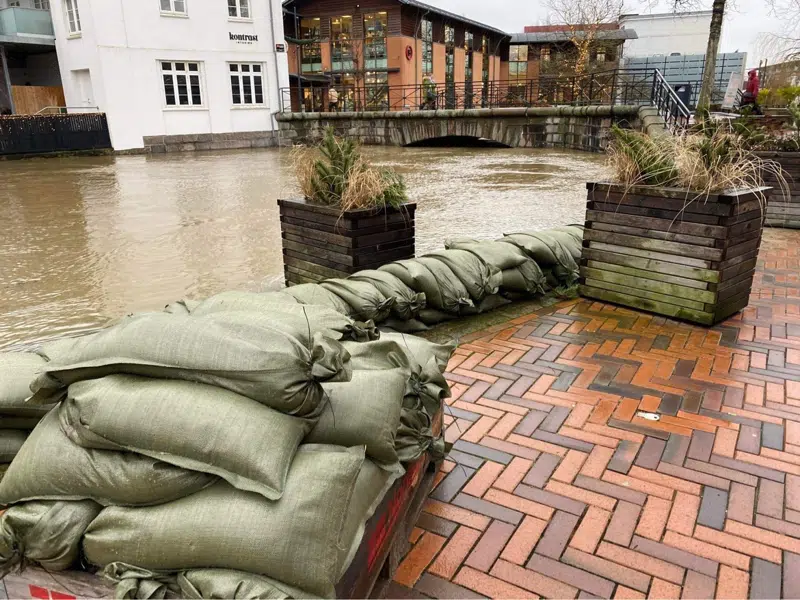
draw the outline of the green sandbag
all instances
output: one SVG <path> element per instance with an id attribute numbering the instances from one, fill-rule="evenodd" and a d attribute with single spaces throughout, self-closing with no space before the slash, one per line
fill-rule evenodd
<path id="1" fill-rule="evenodd" d="M 425 294 L 416 292 L 391 273 L 378 270 L 363 270 L 351 276 L 347 280 L 365 282 L 371 284 L 381 293 L 388 298 L 393 298 L 392 314 L 396 317 L 395 321 L 407 321 L 415 318 L 426 305 Z"/>
<path id="2" fill-rule="evenodd" d="M 415 318 L 407 320 L 393 317 L 384 322 L 381 326 L 381 330 L 386 330 L 410 334 L 414 334 L 430 330 L 430 327 L 421 321 Z"/>
<path id="3" fill-rule="evenodd" d="M 396 450 L 400 461 L 405 464 L 409 464 L 415 462 L 433 447 L 435 441 L 432 432 L 432 421 L 430 416 L 424 411 L 404 408 L 401 413 L 401 423 L 396 436 Z"/>
<path id="4" fill-rule="evenodd" d="M 198 316 L 202 316 L 219 312 L 236 312 L 240 311 L 249 312 L 271 312 L 275 309 L 298 304 L 295 298 L 285 293 L 259 293 L 239 291 L 226 291 L 210 297 L 200 302 L 192 309 L 191 314 Z"/>
<path id="5" fill-rule="evenodd" d="M 177 380 L 162 380 L 124 375 L 116 375 L 72 384 L 59 414 L 62 428 L 72 441 L 86 448 L 129 451 L 191 470 L 220 476 L 236 488 L 261 494 L 270 500 L 281 497 L 290 465 L 298 447 L 311 425 L 307 421 L 278 412 L 248 398 L 220 388 Z"/>
<path id="6" fill-rule="evenodd" d="M 499 294 L 495 294 L 484 297 L 475 307 L 464 309 L 462 314 L 467 315 L 480 314 L 491 311 L 511 303 L 511 301 Z"/>
<path id="7" fill-rule="evenodd" d="M 170 501 L 198 491 L 214 482 L 216 478 L 204 473 L 190 471 L 147 457 L 127 452 L 87 449 L 74 444 L 60 428 L 58 409 L 48 414 L 30 435 L 12 463 L 0 484 L 0 506 L 34 500 L 93 500 L 104 505 L 151 505 Z"/>
<path id="8" fill-rule="evenodd" d="M 417 336 L 388 333 L 383 335 L 383 339 L 394 341 L 399 345 L 422 366 L 426 365 L 430 358 L 434 358 L 438 374 L 444 373 L 452 355 L 455 350 L 455 346 L 451 344 L 438 344 Z M 427 374 L 433 378 L 434 373 Z"/>
<path id="9" fill-rule="evenodd" d="M 577 240 L 575 236 L 568 231 L 565 231 L 557 229 L 552 229 L 541 233 L 543 233 L 559 243 L 569 254 L 576 262 L 580 260 L 582 246 L 582 242 Z"/>
<path id="10" fill-rule="evenodd" d="M 382 266 L 380 270 L 393 274 L 397 277 L 406 285 L 417 292 L 425 294 L 428 309 L 434 309 L 445 312 L 451 315 L 458 315 L 462 306 L 472 306 L 473 304 L 465 287 L 452 271 L 441 262 L 434 259 L 419 258 L 399 261 Z"/>
<path id="11" fill-rule="evenodd" d="M 102 576 L 116 584 L 115 595 L 117 599 L 146 600 L 159 600 L 169 597 L 196 600 L 206 599 L 267 600 L 285 600 L 293 598 L 302 599 L 311 597 L 307 593 L 272 579 L 239 571 L 224 569 L 199 569 L 177 572 L 152 571 L 120 563 L 112 563 L 103 569 Z"/>
<path id="12" fill-rule="evenodd" d="M 213 567 L 243 571 L 273 578 L 322 597 L 331 597 L 354 544 L 360 543 L 358 523 L 369 517 L 357 513 L 357 504 L 350 505 L 352 498 L 371 505 L 384 490 L 388 475 L 370 463 L 369 478 L 358 477 L 365 462 L 363 448 L 307 445 L 298 450 L 287 481 L 284 495 L 279 501 L 267 501 L 260 495 L 240 491 L 223 482 L 195 494 L 161 506 L 135 509 L 115 507 L 106 508 L 91 524 L 84 537 L 83 552 L 90 563 L 100 566 L 121 562 L 152 570 L 183 570 Z"/>
<path id="13" fill-rule="evenodd" d="M 394 465 L 398 462 L 395 447 L 395 435 L 399 426 L 401 410 L 409 374 L 402 369 L 387 370 L 354 370 L 352 382 L 328 384 L 323 386 L 329 397 L 319 421 L 305 439 L 306 443 L 339 445 L 344 447 L 365 446 L 368 457 L 383 465 Z"/>
<path id="14" fill-rule="evenodd" d="M 32 394 L 30 386 L 46 365 L 46 360 L 37 354 L 31 353 L 0 353 L 0 419 L 7 417 L 34 418 L 38 419 L 45 415 L 52 407 L 34 406 L 25 403 Z M 5 423 L 0 422 L 0 427 L 9 428 Z"/>
<path id="15" fill-rule="evenodd" d="M 28 433 L 17 429 L 0 429 L 0 463 L 9 463 L 13 460 L 28 437 Z"/>
<path id="16" fill-rule="evenodd" d="M 517 267 L 523 263 L 528 259 L 516 246 L 498 241 L 482 241 L 465 238 L 455 238 L 446 241 L 445 246 L 448 249 L 458 249 L 467 251 L 473 253 L 486 263 L 502 271 L 511 268 Z"/>
<path id="17" fill-rule="evenodd" d="M 344 315 L 352 317 L 356 314 L 353 307 L 337 295 L 318 284 L 310 283 L 293 286 L 287 289 L 283 292 L 294 298 L 301 304 L 319 305 L 328 307 Z"/>
<path id="18" fill-rule="evenodd" d="M 33 430 L 40 421 L 42 417 L 12 417 L 0 416 L 0 425 L 5 429 L 11 429 L 27 431 Z"/>
<path id="19" fill-rule="evenodd" d="M 432 308 L 427 308 L 420 311 L 419 320 L 428 327 L 459 318 L 457 314 L 451 314 Z"/>
<path id="20" fill-rule="evenodd" d="M 487 296 L 497 294 L 501 280 L 500 270 L 490 266 L 476 255 L 465 250 L 442 250 L 427 254 L 425 258 L 431 258 L 441 261 L 452 271 L 467 290 L 473 302 L 477 305 Z"/>
<path id="21" fill-rule="evenodd" d="M 579 251 L 582 246 L 584 231 L 585 227 L 581 224 L 572 224 L 570 225 L 562 226 L 547 230 L 550 232 L 562 232 L 571 236 L 576 244 Z M 570 251 L 575 255 L 572 247 L 570 247 Z"/>
<path id="22" fill-rule="evenodd" d="M 279 329 L 246 323 L 217 321 L 207 317 L 162 314 L 141 315 L 95 334 L 45 346 L 41 352 L 51 360 L 31 387 L 35 392 L 33 400 L 42 403 L 63 399 L 67 386 L 78 381 L 122 373 L 157 378 L 193 381 L 221 387 L 253 399 L 282 412 L 302 417 L 315 415 L 324 396 L 320 383 L 327 381 L 346 381 L 350 379 L 349 357 L 339 342 L 315 333 L 310 347 Z"/>
<path id="23" fill-rule="evenodd" d="M 48 571 L 64 571 L 76 563 L 79 556 L 81 538 L 89 525 L 100 512 L 101 506 L 91 501 L 44 501 L 20 504 L 7 509 L 0 517 L 0 578 L 11 572 L 14 567 L 19 566 L 23 567 L 29 562 L 39 565 Z"/>
<path id="24" fill-rule="evenodd" d="M 545 231 L 541 232 L 522 233 L 506 235 L 504 239 L 520 247 L 525 253 L 536 261 L 542 269 L 551 268 L 559 282 L 568 284 L 573 282 L 578 277 L 578 266 L 576 260 L 563 244 Z"/>
<path id="25" fill-rule="evenodd" d="M 379 323 L 385 320 L 390 314 L 395 298 L 385 296 L 374 286 L 368 283 L 341 279 L 329 279 L 319 285 L 338 296 L 350 305 L 354 314 L 363 320 L 369 320 Z"/>
<path id="26" fill-rule="evenodd" d="M 228 311 L 209 314 L 204 317 L 215 322 L 232 323 L 262 327 L 279 330 L 296 339 L 309 348 L 313 343 L 314 335 L 318 334 L 337 341 L 342 340 L 368 341 L 379 338 L 380 335 L 373 321 L 356 321 L 325 306 L 295 304 L 276 308 L 270 312 L 256 311 Z"/>
<path id="27" fill-rule="evenodd" d="M 541 269 L 535 261 L 531 259 L 526 259 L 523 263 L 516 267 L 502 271 L 502 278 L 501 291 L 505 293 L 517 293 L 527 295 L 545 294 L 547 287 L 546 279 Z"/>

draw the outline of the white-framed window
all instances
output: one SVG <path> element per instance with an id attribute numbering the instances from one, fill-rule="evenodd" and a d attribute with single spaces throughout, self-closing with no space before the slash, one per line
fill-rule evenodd
<path id="1" fill-rule="evenodd" d="M 50 4 L 49 0 L 34 0 L 34 7 L 35 9 L 44 10 L 50 10 Z"/>
<path id="2" fill-rule="evenodd" d="M 160 61 L 166 108 L 197 107 L 203 107 L 202 75 L 201 63 L 180 61 Z"/>
<path id="3" fill-rule="evenodd" d="M 264 87 L 264 75 L 262 63 L 230 63 L 229 66 L 232 96 L 232 102 L 234 106 L 261 106 L 265 105 Z"/>
<path id="4" fill-rule="evenodd" d="M 228 10 L 229 18 L 251 19 L 250 4 L 249 0 L 228 0 Z"/>
<path id="5" fill-rule="evenodd" d="M 66 19 L 67 31 L 70 36 L 79 36 L 82 32 L 78 4 L 78 0 L 64 0 L 64 7 Z"/>
<path id="6" fill-rule="evenodd" d="M 186 0 L 160 0 L 160 10 L 162 14 L 171 15 L 186 16 L 187 14 Z"/>
<path id="7" fill-rule="evenodd" d="M 15 7 L 21 7 L 21 0 L 8 0 L 7 5 L 8 8 Z"/>

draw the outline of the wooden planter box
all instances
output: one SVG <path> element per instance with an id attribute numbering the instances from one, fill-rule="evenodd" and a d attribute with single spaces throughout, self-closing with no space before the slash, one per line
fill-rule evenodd
<path id="1" fill-rule="evenodd" d="M 361 270 L 374 269 L 391 262 L 415 257 L 415 203 L 404 204 L 400 209 L 365 209 L 342 212 L 337 208 L 312 204 L 301 200 L 279 200 L 285 275 L 287 286 L 318 282 L 332 278 L 345 278 Z"/>
<path id="2" fill-rule="evenodd" d="M 800 152 L 759 152 L 758 156 L 766 160 L 771 160 L 779 163 L 783 172 L 783 176 L 789 188 L 788 197 L 774 175 L 770 173 L 763 173 L 764 185 L 773 187 L 768 196 L 765 225 L 772 227 L 793 228 L 800 228 Z"/>
<path id="3" fill-rule="evenodd" d="M 768 189 L 735 191 L 694 201 L 684 209 L 686 191 L 666 188 L 638 187 L 627 188 L 616 184 L 589 183 L 585 230 L 581 261 L 580 292 L 583 296 L 706 325 L 712 325 L 747 307 L 761 239 L 763 217 L 757 194 Z"/>

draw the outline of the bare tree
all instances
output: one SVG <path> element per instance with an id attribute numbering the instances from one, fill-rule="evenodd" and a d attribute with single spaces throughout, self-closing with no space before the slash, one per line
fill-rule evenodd
<path id="1" fill-rule="evenodd" d="M 772 14 L 780 19 L 782 26 L 779 31 L 763 34 L 760 40 L 760 49 L 762 54 L 775 61 L 800 60 L 800 0 L 767 0 L 767 4 Z"/>
<path id="2" fill-rule="evenodd" d="M 605 25 L 615 22 L 623 11 L 624 0 L 545 0 L 544 5 L 548 8 L 549 14 L 548 20 L 550 24 L 563 26 L 569 35 L 569 40 L 576 50 L 575 73 L 579 76 L 586 71 L 591 55 L 591 50 L 595 46 L 599 36 Z"/>
<path id="3" fill-rule="evenodd" d="M 726 4 L 726 0 L 714 0 L 712 7 L 712 15 L 708 41 L 704 64 L 703 78 L 696 108 L 696 114 L 699 115 L 710 108 L 715 77 L 716 69 L 716 62 L 724 17 Z M 676 7 L 680 5 L 680 0 L 676 1 Z"/>

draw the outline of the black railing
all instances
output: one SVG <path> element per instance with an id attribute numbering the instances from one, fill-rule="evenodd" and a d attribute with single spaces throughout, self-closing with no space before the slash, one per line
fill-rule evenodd
<path id="1" fill-rule="evenodd" d="M 61 152 L 112 149 L 106 117 L 103 113 L 83 114 L 32 115 L 0 116 L 0 155 L 37 155 Z"/>
<path id="2" fill-rule="evenodd" d="M 681 131 L 688 126 L 691 118 L 691 113 L 671 85 L 667 83 L 660 71 L 656 70 L 653 75 L 652 92 L 652 103 L 658 110 L 660 115 L 665 121 L 669 130 L 673 132 Z"/>
<path id="3" fill-rule="evenodd" d="M 614 70 L 580 76 L 568 77 L 544 76 L 534 79 L 403 86 L 360 84 L 343 86 L 309 81 L 301 85 L 281 89 L 281 112 L 328 112 L 334 110 L 342 112 L 427 110 L 526 107 L 565 105 L 649 105 L 652 100 L 652 72 L 628 72 L 621 70 Z M 338 100 L 336 105 L 331 104 L 329 91 L 332 87 L 336 89 Z"/>

